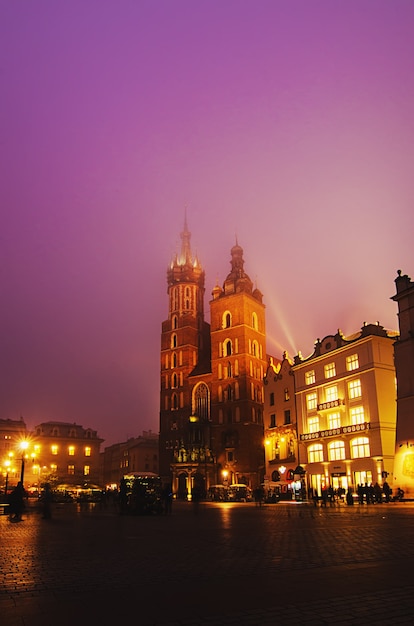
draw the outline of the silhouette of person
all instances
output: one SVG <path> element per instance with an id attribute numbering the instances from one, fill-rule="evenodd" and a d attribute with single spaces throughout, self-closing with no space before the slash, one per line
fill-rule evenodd
<path id="1" fill-rule="evenodd" d="M 52 515 L 51 506 L 53 499 L 53 494 L 49 483 L 46 483 L 44 489 L 41 500 L 42 500 L 42 519 L 51 519 Z"/>
<path id="2" fill-rule="evenodd" d="M 20 480 L 17 485 L 8 496 L 9 506 L 10 521 L 17 522 L 22 521 L 22 516 L 25 506 L 24 497 L 25 499 L 25 492 L 23 484 Z"/>

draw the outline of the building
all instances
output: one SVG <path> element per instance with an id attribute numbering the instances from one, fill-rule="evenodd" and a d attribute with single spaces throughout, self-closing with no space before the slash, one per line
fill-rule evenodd
<path id="1" fill-rule="evenodd" d="M 265 309 L 260 291 L 256 289 L 244 269 L 243 249 L 237 244 L 231 249 L 231 269 L 222 286 L 215 285 L 210 303 L 210 325 L 204 319 L 205 274 L 197 257 L 191 253 L 190 233 L 185 222 L 182 237 L 181 253 L 173 259 L 167 273 L 168 317 L 162 324 L 161 341 L 160 440 L 160 473 L 167 480 L 172 480 L 174 489 L 180 497 L 190 497 L 194 490 L 203 494 L 209 486 L 218 482 L 236 483 L 241 482 L 254 487 L 263 480 L 264 470 L 263 435 L 263 380 L 267 362 L 266 358 Z"/>
<path id="2" fill-rule="evenodd" d="M 21 476 L 22 466 L 22 461 L 24 454 L 24 449 L 20 446 L 27 438 L 27 427 L 22 417 L 20 420 L 0 419 L 0 474 L 1 478 L 0 491 L 6 492 L 9 487 L 16 485 Z"/>
<path id="3" fill-rule="evenodd" d="M 394 361 L 394 343 L 398 333 L 386 330 L 378 324 L 364 324 L 361 331 L 350 337 L 344 337 L 340 331 L 316 342 L 313 354 L 305 360 L 300 354 L 295 357 L 293 369 L 294 373 L 300 465 L 304 471 L 304 482 L 308 489 L 316 490 L 320 496 L 323 486 L 355 490 L 359 484 L 383 483 L 386 478 L 393 475 L 396 422 L 396 385 Z"/>
<path id="4" fill-rule="evenodd" d="M 55 487 L 66 485 L 70 487 L 88 485 L 95 485 L 100 486 L 100 446 L 103 440 L 98 437 L 97 431 L 74 423 L 52 421 L 40 423 L 36 426 L 28 441 L 25 486 L 37 486 L 49 481 Z"/>
<path id="5" fill-rule="evenodd" d="M 284 499 L 298 498 L 297 489 L 301 490 L 302 485 L 297 486 L 294 480 L 300 461 L 298 454 L 296 404 L 293 364 L 285 351 L 281 363 L 271 359 L 264 379 L 265 391 L 264 418 L 264 430 L 266 471 L 264 479 L 264 485 L 266 496 Z"/>
<path id="6" fill-rule="evenodd" d="M 394 470 L 394 487 L 404 490 L 406 498 L 414 498 L 414 284 L 408 276 L 402 274 L 400 270 L 395 281 L 396 293 L 392 298 L 398 304 L 399 337 L 394 345 L 395 363 L 397 382 L 397 419 L 396 442 Z"/>
<path id="7" fill-rule="evenodd" d="M 105 448 L 101 454 L 102 482 L 106 487 L 115 488 L 119 486 L 120 481 L 124 475 L 131 473 L 150 473 L 159 474 L 159 435 L 150 431 L 144 431 L 139 437 L 129 439 L 125 442 L 115 444 Z"/>

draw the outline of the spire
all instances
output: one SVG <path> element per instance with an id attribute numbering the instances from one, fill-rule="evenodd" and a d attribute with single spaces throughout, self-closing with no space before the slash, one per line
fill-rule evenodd
<path id="1" fill-rule="evenodd" d="M 181 265 L 192 264 L 192 258 L 190 241 L 191 239 L 191 234 L 188 229 L 187 222 L 187 215 L 185 210 L 184 229 L 180 235 L 182 243 L 181 244 L 181 252 L 179 258 L 179 264 Z"/>

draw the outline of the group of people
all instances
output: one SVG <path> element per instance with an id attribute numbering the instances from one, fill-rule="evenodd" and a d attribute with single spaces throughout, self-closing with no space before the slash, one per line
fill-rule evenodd
<path id="1" fill-rule="evenodd" d="M 392 494 L 392 490 L 388 483 L 385 481 L 382 486 L 377 482 L 374 484 L 371 483 L 359 484 L 356 489 L 357 499 L 359 504 L 371 504 L 394 501 L 401 501 L 404 497 L 404 491 L 398 487 L 395 497 Z M 316 489 L 310 489 L 309 496 L 313 501 L 316 507 L 320 501 L 322 506 L 334 506 L 337 501 L 345 501 L 349 505 L 354 505 L 354 497 L 352 488 L 349 486 L 347 491 L 341 487 L 335 490 L 332 486 L 325 485 L 322 489 L 320 498 Z"/>
<path id="2" fill-rule="evenodd" d="M 23 514 L 26 508 L 27 498 L 27 494 L 22 482 L 20 480 L 18 483 L 7 496 L 7 502 L 9 506 L 8 514 L 10 522 L 21 522 L 23 518 Z M 51 507 L 53 499 L 53 494 L 49 483 L 47 483 L 44 487 L 39 499 L 43 519 L 51 519 L 52 515 L 52 511 Z"/>

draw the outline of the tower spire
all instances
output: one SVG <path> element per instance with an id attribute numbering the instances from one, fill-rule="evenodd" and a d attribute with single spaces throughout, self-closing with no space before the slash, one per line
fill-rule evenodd
<path id="1" fill-rule="evenodd" d="M 181 250 L 180 257 L 179 261 L 181 265 L 191 264 L 192 258 L 190 241 L 191 237 L 191 233 L 188 229 L 187 222 L 187 213 L 185 209 L 184 226 L 184 230 L 180 233 L 181 241 Z"/>

